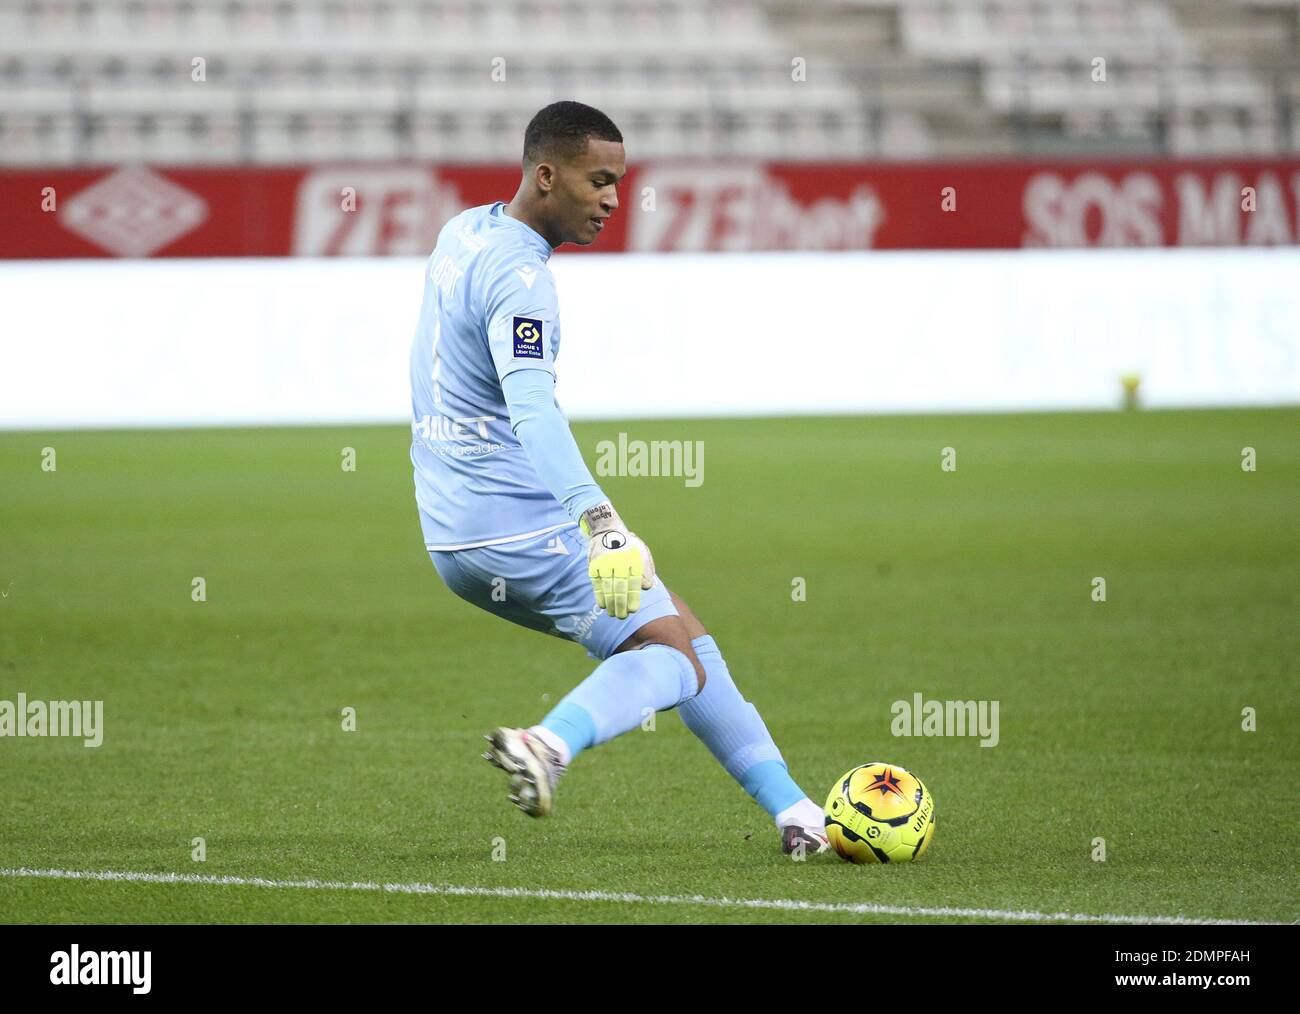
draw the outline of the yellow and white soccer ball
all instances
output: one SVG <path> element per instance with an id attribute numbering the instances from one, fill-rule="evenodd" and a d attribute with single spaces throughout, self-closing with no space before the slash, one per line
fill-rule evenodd
<path id="1" fill-rule="evenodd" d="M 935 801 L 921 780 L 901 766 L 873 761 L 853 768 L 835 783 L 825 804 L 825 823 L 831 847 L 845 860 L 855 863 L 893 863 L 906 862 L 921 857 L 933 836 L 935 824 Z"/>

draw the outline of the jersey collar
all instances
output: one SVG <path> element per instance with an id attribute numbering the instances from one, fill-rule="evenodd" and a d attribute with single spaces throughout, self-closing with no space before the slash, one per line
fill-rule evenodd
<path id="1" fill-rule="evenodd" d="M 530 246 L 534 247 L 544 259 L 549 259 L 553 249 L 547 240 L 529 225 L 505 213 L 506 202 L 499 201 L 494 203 L 490 211 L 492 216 L 520 231 Z"/>

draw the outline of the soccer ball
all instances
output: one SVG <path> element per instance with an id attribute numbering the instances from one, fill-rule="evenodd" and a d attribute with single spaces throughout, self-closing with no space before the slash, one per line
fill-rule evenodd
<path id="1" fill-rule="evenodd" d="M 825 803 L 825 823 L 830 844 L 843 859 L 855 863 L 898 863 L 920 858 L 934 834 L 934 799 L 921 780 L 900 766 L 879 762 L 854 767 L 835 783 Z"/>

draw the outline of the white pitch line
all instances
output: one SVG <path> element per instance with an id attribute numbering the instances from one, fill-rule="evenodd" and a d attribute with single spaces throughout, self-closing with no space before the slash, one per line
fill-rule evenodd
<path id="1" fill-rule="evenodd" d="M 893 915 L 907 917 L 950 917 L 983 919 L 1004 922 L 1115 923 L 1149 925 L 1259 925 L 1252 921 L 1193 917 L 1074 913 L 951 907 L 919 907 L 864 903 L 834 903 L 781 899 L 752 899 L 687 895 L 643 895 L 634 893 L 498 887 L 475 887 L 422 883 L 382 883 L 367 881 L 274 880 L 266 878 L 188 874 L 38 869 L 24 868 L 0 868 L 0 877 L 227 886 L 245 886 L 287 889 L 350 890 L 466 897 L 482 897 L 662 905 L 676 905 L 860 915 Z"/>

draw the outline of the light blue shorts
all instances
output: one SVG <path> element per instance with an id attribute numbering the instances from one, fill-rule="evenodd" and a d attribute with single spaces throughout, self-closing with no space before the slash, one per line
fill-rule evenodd
<path id="1" fill-rule="evenodd" d="M 597 606 L 587 569 L 587 541 L 575 524 L 539 536 L 498 545 L 451 551 L 430 550 L 431 559 L 441 578 L 452 591 L 470 603 L 521 626 L 579 642 L 593 659 L 603 660 L 609 656 L 640 627 L 663 616 L 678 615 L 664 583 L 656 576 L 653 588 L 642 591 L 640 608 L 621 621 Z"/>

